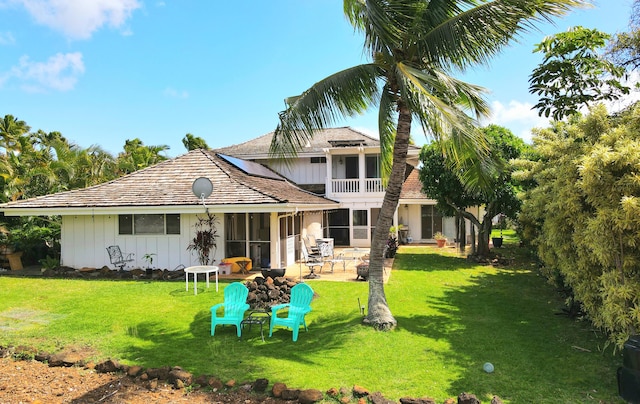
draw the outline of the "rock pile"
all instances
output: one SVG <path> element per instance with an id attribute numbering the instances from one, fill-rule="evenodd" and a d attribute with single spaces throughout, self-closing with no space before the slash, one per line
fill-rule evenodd
<path id="1" fill-rule="evenodd" d="M 247 281 L 245 284 L 249 290 L 247 302 L 253 310 L 259 309 L 264 310 L 270 310 L 270 307 L 277 304 L 290 303 L 291 288 L 299 283 L 286 277 L 267 278 L 261 277 L 257 277 L 253 280 Z"/>
<path id="2" fill-rule="evenodd" d="M 185 278 L 185 272 L 181 269 L 176 270 L 160 269 L 145 270 L 137 268 L 129 271 L 123 270 L 115 270 L 105 266 L 101 268 L 91 268 L 89 267 L 77 269 L 70 267 L 61 266 L 51 269 L 47 269 L 42 272 L 43 277 L 57 277 L 66 278 L 89 279 L 97 278 L 104 279 L 140 279 L 163 280 L 177 280 Z"/>

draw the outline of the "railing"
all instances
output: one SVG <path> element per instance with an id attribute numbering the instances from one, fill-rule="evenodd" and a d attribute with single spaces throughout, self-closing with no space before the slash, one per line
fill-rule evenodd
<path id="1" fill-rule="evenodd" d="M 382 184 L 382 180 L 379 178 L 368 178 L 366 179 L 365 180 L 365 187 L 366 191 L 364 192 L 384 192 L 385 190 L 384 186 Z"/>
<path id="2" fill-rule="evenodd" d="M 331 179 L 331 187 L 332 193 L 361 193 L 360 179 Z M 385 191 L 385 189 L 380 178 L 368 178 L 364 180 L 364 188 L 363 192 L 368 193 L 380 193 Z"/>
<path id="3" fill-rule="evenodd" d="M 332 179 L 332 193 L 360 193 L 359 179 Z"/>

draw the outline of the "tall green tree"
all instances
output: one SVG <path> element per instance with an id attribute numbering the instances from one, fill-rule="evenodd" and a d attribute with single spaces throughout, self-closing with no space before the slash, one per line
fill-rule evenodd
<path id="1" fill-rule="evenodd" d="M 209 147 L 204 139 L 200 137 L 194 135 L 188 132 L 182 140 L 183 144 L 188 151 L 199 149 L 209 149 Z"/>
<path id="2" fill-rule="evenodd" d="M 0 148 L 4 148 L 7 155 L 9 152 L 14 151 L 19 144 L 19 138 L 29 132 L 30 128 L 25 121 L 20 120 L 12 115 L 6 114 L 0 121 Z"/>
<path id="3" fill-rule="evenodd" d="M 640 0 L 634 0 L 630 20 L 628 31 L 619 33 L 613 36 L 612 40 L 609 42 L 605 56 L 615 64 L 626 68 L 630 70 L 634 70 L 640 67 Z"/>
<path id="4" fill-rule="evenodd" d="M 472 119 L 468 115 L 480 116 L 488 113 L 488 107 L 482 96 L 480 88 L 455 79 L 451 72 L 487 62 L 516 35 L 533 27 L 536 21 L 546 21 L 555 16 L 563 15 L 572 7 L 586 4 L 579 0 L 493 0 L 344 0 L 344 12 L 355 29 L 364 35 L 364 50 L 371 58 L 371 62 L 343 70 L 318 82 L 300 95 L 286 99 L 287 109 L 281 112 L 271 147 L 272 155 L 285 159 L 292 157 L 314 136 L 316 130 L 331 126 L 341 118 L 360 114 L 371 106 L 377 106 L 383 174 L 388 181 L 383 202 L 371 245 L 368 310 L 365 322 L 380 330 L 395 328 L 396 322 L 389 308 L 383 288 L 383 250 L 397 205 L 404 177 L 412 121 L 416 120 L 436 141 L 449 140 L 440 144 L 455 161 L 462 162 L 469 155 L 475 156 L 476 168 L 483 164 L 481 136 L 474 132 Z M 467 183 L 483 179 L 478 170 L 466 170 L 477 175 L 467 178 Z"/>
<path id="5" fill-rule="evenodd" d="M 547 37 L 535 47 L 534 52 L 541 52 L 544 56 L 543 62 L 533 70 L 529 80 L 531 93 L 540 96 L 540 101 L 533 107 L 539 110 L 539 115 L 547 117 L 551 116 L 556 120 L 561 120 L 566 116 L 578 113 L 581 107 L 586 107 L 600 101 L 606 101 L 617 100 L 622 96 L 629 93 L 629 88 L 619 82 L 624 74 L 624 68 L 617 66 L 599 55 L 598 50 L 603 49 L 610 35 L 596 30 L 577 26 L 563 32 Z"/>
<path id="6" fill-rule="evenodd" d="M 492 227 L 492 219 L 499 214 L 515 219 L 520 207 L 520 202 L 517 196 L 518 186 L 511 175 L 513 169 L 510 164 L 511 160 L 518 158 L 528 147 L 524 141 L 505 128 L 497 125 L 490 125 L 481 129 L 486 136 L 489 146 L 490 155 L 495 164 L 490 179 L 491 187 L 484 189 L 468 190 L 460 180 L 456 172 L 448 165 L 440 147 L 435 144 L 423 147 L 420 157 L 422 164 L 420 171 L 420 179 L 423 185 L 423 191 L 431 198 L 437 200 L 437 206 L 442 212 L 452 211 L 458 216 L 469 220 L 478 231 L 477 247 L 473 249 L 475 255 L 485 259 L 489 254 L 489 239 Z M 483 206 L 483 216 L 477 216 L 467 209 L 474 206 Z"/>
<path id="7" fill-rule="evenodd" d="M 126 140 L 124 147 L 124 151 L 119 154 L 117 158 L 117 165 L 120 175 L 125 175 L 161 162 L 169 158 L 159 153 L 169 150 L 169 146 L 165 145 L 147 146 L 139 139 L 137 138 L 131 140 Z"/>

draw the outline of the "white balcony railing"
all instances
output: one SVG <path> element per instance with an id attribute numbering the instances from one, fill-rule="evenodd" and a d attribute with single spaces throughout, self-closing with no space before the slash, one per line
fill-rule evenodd
<path id="1" fill-rule="evenodd" d="M 356 193 L 360 192 L 359 181 L 358 179 L 331 179 L 332 185 L 332 193 Z"/>
<path id="2" fill-rule="evenodd" d="M 332 193 L 361 193 L 360 179 L 331 179 L 331 189 Z M 384 192 L 385 188 L 382 186 L 382 182 L 380 178 L 368 178 L 364 180 L 364 188 L 361 192 L 370 193 L 375 193 Z"/>
<path id="3" fill-rule="evenodd" d="M 364 192 L 376 192 L 374 193 L 384 192 L 385 190 L 384 186 L 382 184 L 382 180 L 379 178 L 368 178 L 366 179 L 365 180 L 365 187 L 366 191 Z"/>

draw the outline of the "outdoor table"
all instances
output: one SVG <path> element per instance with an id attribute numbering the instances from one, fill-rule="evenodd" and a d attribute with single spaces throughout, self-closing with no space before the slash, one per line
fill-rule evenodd
<path id="1" fill-rule="evenodd" d="M 210 273 L 215 273 L 216 292 L 218 289 L 218 275 L 219 267 L 217 266 L 209 265 L 207 266 L 194 266 L 188 267 L 184 269 L 186 280 L 185 278 L 186 292 L 188 289 L 189 273 L 193 274 L 194 280 L 194 295 L 197 295 L 197 276 L 202 273 L 206 274 L 206 285 L 209 289 L 209 281 Z"/>
<path id="2" fill-rule="evenodd" d="M 361 260 L 361 257 L 367 254 L 369 254 L 370 249 L 366 248 L 360 248 L 357 247 L 353 248 L 346 248 L 341 251 L 344 255 L 344 260 L 349 259 L 355 262 L 356 261 Z"/>
<path id="3" fill-rule="evenodd" d="M 249 325 L 249 329 L 250 331 L 253 324 L 260 324 L 260 331 L 262 340 L 264 343 L 264 333 L 263 328 L 265 323 L 269 324 L 271 317 L 270 311 L 261 309 L 251 310 L 248 316 L 241 322 L 241 326 L 243 329 L 245 325 Z"/>

